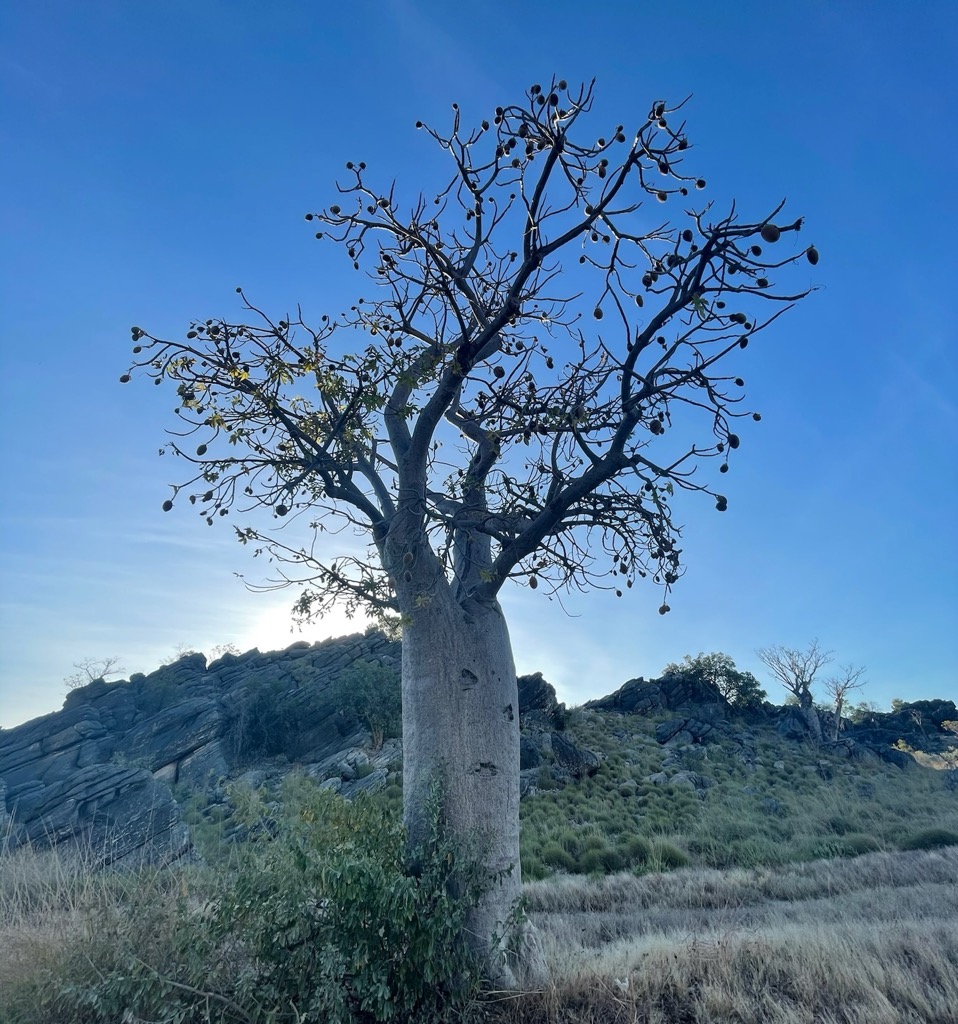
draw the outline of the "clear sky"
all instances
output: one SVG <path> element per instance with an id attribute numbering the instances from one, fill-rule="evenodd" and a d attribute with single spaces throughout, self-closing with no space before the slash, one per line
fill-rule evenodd
<path id="1" fill-rule="evenodd" d="M 581 702 L 699 651 L 723 651 L 768 682 L 753 650 L 775 642 L 800 647 L 816 636 L 841 661 L 867 665 L 868 699 L 958 697 L 958 393 L 955 184 L 958 179 L 958 6 L 952 0 L 782 3 L 706 0 L 672 3 L 391 0 L 252 2 L 248 0 L 84 0 L 7 0 L 0 10 L 0 401 L 4 467 L 0 512 L 0 726 L 58 709 L 75 660 L 116 655 L 128 672 L 152 670 L 180 645 L 205 651 L 221 643 L 270 649 L 352 630 L 341 617 L 290 635 L 291 593 L 249 594 L 234 572 L 258 579 L 261 568 L 225 529 L 208 529 L 185 510 L 159 511 L 182 467 L 157 458 L 165 427 L 173 426 L 171 390 L 116 382 L 128 364 L 132 323 L 172 336 L 192 317 L 240 316 L 236 284 L 279 317 L 301 301 L 308 316 L 338 311 L 360 287 L 302 216 L 330 202 L 345 160 L 365 160 L 379 182 L 395 177 L 409 195 L 438 156 L 414 121 L 447 124 L 453 100 L 473 122 L 555 72 L 573 82 L 597 77 L 596 124 L 636 126 L 654 99 L 692 97 L 686 111 L 697 164 L 717 202 L 737 198 L 743 212 L 761 217 L 783 196 L 823 256 L 808 281 L 821 289 L 748 349 L 748 400 L 764 417 L 749 429 L 726 487 L 730 511 L 719 516 L 707 498 L 676 501 L 688 568 L 660 618 L 658 588 L 636 588 L 622 601 L 601 593 L 557 605 L 525 589 L 504 594 L 519 671 L 542 670 L 568 702 Z"/>

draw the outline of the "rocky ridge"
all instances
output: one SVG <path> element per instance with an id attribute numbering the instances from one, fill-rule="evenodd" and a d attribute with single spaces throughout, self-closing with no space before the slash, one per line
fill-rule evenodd
<path id="1" fill-rule="evenodd" d="M 401 646 L 378 632 L 313 643 L 299 642 L 280 652 L 228 654 L 210 663 L 200 654 L 191 654 L 154 672 L 115 683 L 100 680 L 69 693 L 62 710 L 0 733 L 0 835 L 9 849 L 22 843 L 84 845 L 106 865 L 187 858 L 194 854 L 190 830 L 184 822 L 179 800 L 199 792 L 210 805 L 229 804 L 226 782 L 241 781 L 256 787 L 279 780 L 295 767 L 345 796 L 387 785 L 401 770 L 401 742 L 391 739 L 373 751 L 368 730 L 334 706 L 333 683 L 358 659 L 399 670 Z M 915 763 L 907 744 L 924 748 L 958 719 L 958 709 L 952 701 L 922 701 L 846 726 L 838 743 L 828 743 L 829 715 L 767 704 L 744 711 L 735 710 L 712 688 L 680 675 L 654 680 L 634 679 L 584 708 L 612 715 L 656 716 L 655 739 L 665 749 L 661 768 L 648 781 L 704 791 L 710 781 L 694 771 L 695 753 L 714 741 L 732 745 L 746 764 L 756 751 L 752 726 L 773 725 L 783 738 L 820 747 L 832 755 L 866 763 L 889 763 L 904 769 Z M 564 729 L 566 713 L 552 686 L 538 673 L 519 678 L 520 784 L 524 798 L 535 793 L 543 770 L 559 783 L 572 783 L 599 770 L 603 752 L 582 749 Z M 239 839 L 245 831 L 239 824 L 229 833 Z"/>

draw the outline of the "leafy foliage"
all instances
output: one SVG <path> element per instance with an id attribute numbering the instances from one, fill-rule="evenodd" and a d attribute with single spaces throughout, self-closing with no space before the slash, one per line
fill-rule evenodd
<path id="1" fill-rule="evenodd" d="M 286 688 L 281 680 L 262 680 L 254 678 L 248 681 L 240 692 L 234 695 L 224 707 L 224 732 L 232 755 L 240 762 L 281 753 L 292 755 L 297 754 L 301 727 L 301 716 L 285 692 Z"/>
<path id="2" fill-rule="evenodd" d="M 380 803 L 361 799 L 351 804 L 320 789 L 302 788 L 297 821 L 287 821 L 278 839 L 254 845 L 233 886 L 220 905 L 217 925 L 224 936 L 240 931 L 259 968 L 254 982 L 277 1006 L 291 1001 L 316 1019 L 344 1023 L 364 1014 L 376 1021 L 430 1019 L 445 1005 L 458 1005 L 470 996 L 480 979 L 479 968 L 454 941 L 462 931 L 468 910 L 476 904 L 488 884 L 476 862 L 455 849 L 443 832 L 436 798 L 428 847 L 416 852 L 417 876 L 407 873 L 402 828 Z"/>
<path id="3" fill-rule="evenodd" d="M 343 713 L 361 718 L 369 727 L 375 748 L 380 747 L 385 738 L 401 735 L 401 676 L 395 669 L 376 662 L 358 660 L 350 665 L 330 687 L 330 696 L 335 706 Z"/>
<path id="4" fill-rule="evenodd" d="M 699 653 L 695 658 L 687 654 L 681 663 L 670 663 L 663 671 L 663 675 L 681 676 L 710 686 L 735 707 L 744 708 L 759 705 L 768 695 L 752 672 L 738 670 L 732 658 L 724 653 L 715 652 L 710 654 Z"/>
<path id="5" fill-rule="evenodd" d="M 133 887 L 129 903 L 114 906 L 50 979 L 42 1001 L 49 1019 L 94 1022 L 140 1019 L 174 1021 L 178 1024 L 292 1024 L 308 1020 L 341 1024 L 440 1019 L 460 1009 L 474 994 L 482 978 L 482 965 L 454 940 L 461 935 L 467 914 L 491 883 L 476 858 L 463 853 L 446 837 L 435 799 L 431 809 L 433 826 L 427 846 L 416 852 L 417 873 L 407 872 L 403 828 L 382 802 L 360 798 L 352 804 L 303 780 L 290 780 L 283 795 L 284 817 L 243 850 L 238 864 L 218 877 L 211 892 L 190 894 L 173 873 L 158 875 L 152 886 Z M 245 809 L 251 820 L 261 820 L 270 810 L 257 794 L 246 794 Z M 157 891 L 162 881 L 170 891 Z"/>

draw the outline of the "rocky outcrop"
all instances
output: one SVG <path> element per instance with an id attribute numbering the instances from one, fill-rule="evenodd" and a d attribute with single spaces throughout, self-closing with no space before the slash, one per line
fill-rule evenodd
<path id="1" fill-rule="evenodd" d="M 344 669 L 361 659 L 400 669 L 401 647 L 378 632 L 311 644 L 299 641 L 281 652 L 228 654 L 209 664 L 203 654 L 189 654 L 150 674 L 112 683 L 99 680 L 70 692 L 62 710 L 0 733 L 0 825 L 11 843 L 81 845 L 104 863 L 118 864 L 189 857 L 193 850 L 174 793 L 202 793 L 217 807 L 227 801 L 222 780 L 244 780 L 255 787 L 277 783 L 291 770 L 291 762 L 325 786 L 348 797 L 384 786 L 401 761 L 401 742 L 393 739 L 376 752 L 369 752 L 370 736 L 361 723 L 343 715 L 334 705 L 330 688 Z M 565 710 L 551 685 L 539 673 L 519 678 L 519 715 L 533 739 L 523 739 L 522 758 L 527 792 L 551 732 L 562 727 Z M 554 759 L 565 777 L 577 778 L 595 771 L 599 758 L 559 738 Z"/>
<path id="2" fill-rule="evenodd" d="M 564 727 L 566 711 L 565 705 L 558 701 L 554 687 L 545 680 L 541 672 L 518 676 L 518 698 L 521 724 L 526 727 L 535 728 L 560 729 Z"/>
<path id="3" fill-rule="evenodd" d="M 713 688 L 699 681 L 683 675 L 668 675 L 656 680 L 646 680 L 640 677 L 630 680 L 612 694 L 586 703 L 584 707 L 589 709 L 622 713 L 651 715 L 667 711 L 688 711 L 710 708 L 709 718 L 722 717 L 729 705 Z"/>
<path id="4" fill-rule="evenodd" d="M 0 813 L 6 817 L 13 842 L 83 844 L 105 863 L 188 856 L 191 848 L 172 789 L 178 785 L 192 791 L 205 789 L 257 757 L 280 754 L 293 755 L 310 765 L 332 763 L 366 740 L 364 729 L 342 715 L 324 694 L 342 671 L 359 658 L 399 667 L 400 646 L 379 633 L 309 644 L 301 641 L 280 652 L 227 655 L 208 665 L 203 655 L 191 654 L 150 674 L 115 683 L 97 681 L 70 693 L 62 710 L 0 733 Z"/>
<path id="5" fill-rule="evenodd" d="M 62 710 L 0 733 L 0 834 L 10 846 L 20 843 L 81 845 L 106 865 L 192 857 L 190 834 L 183 822 L 177 796 L 201 794 L 228 838 L 242 839 L 247 827 L 233 817 L 227 781 L 245 782 L 254 787 L 277 787 L 294 766 L 327 788 L 349 797 L 397 783 L 402 743 L 394 738 L 373 751 L 368 730 L 336 708 L 332 687 L 344 669 L 360 659 L 400 669 L 401 645 L 376 632 L 312 644 L 299 642 L 280 652 L 226 655 L 209 664 L 203 655 L 191 654 L 152 673 L 116 683 L 99 680 L 69 694 Z M 758 770 L 756 727 L 775 727 L 781 736 L 841 759 L 877 768 L 913 766 L 915 751 L 941 750 L 942 767 L 954 764 L 954 725 L 958 712 L 953 701 L 920 701 L 846 725 L 836 743 L 823 712 L 765 704 L 746 713 L 732 708 L 713 688 L 685 676 L 669 675 L 657 680 L 634 679 L 584 708 L 613 715 L 646 715 L 655 717 L 654 738 L 663 749 L 662 766 L 647 781 L 693 790 L 703 798 L 712 783 L 700 767 L 713 743 L 723 743 L 747 772 Z M 537 672 L 519 678 L 520 792 L 525 798 L 544 786 L 573 784 L 598 772 L 603 755 L 578 745 L 553 687 Z M 831 760 L 806 766 L 824 776 L 834 769 Z"/>
<path id="6" fill-rule="evenodd" d="M 902 704 L 893 711 L 885 713 L 873 712 L 863 717 L 857 723 L 847 723 L 843 735 L 856 741 L 874 746 L 891 746 L 900 741 L 918 749 L 928 749 L 929 745 L 934 746 L 942 739 L 953 740 L 955 734 L 948 729 L 945 724 L 958 722 L 958 708 L 953 700 L 923 700 Z"/>

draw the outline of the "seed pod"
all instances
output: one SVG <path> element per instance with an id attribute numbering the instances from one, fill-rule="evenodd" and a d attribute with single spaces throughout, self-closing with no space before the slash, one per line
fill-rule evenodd
<path id="1" fill-rule="evenodd" d="M 603 316 L 603 312 L 600 307 L 596 307 L 593 312 L 594 319 L 601 320 Z"/>
<path id="2" fill-rule="evenodd" d="M 685 229 L 682 234 L 682 237 L 685 242 L 692 242 L 693 238 L 693 232 L 689 229 Z"/>
<path id="3" fill-rule="evenodd" d="M 740 439 L 737 434 L 731 433 L 728 436 L 728 445 L 730 449 L 737 449 L 740 445 Z"/>
<path id="4" fill-rule="evenodd" d="M 781 230 L 775 225 L 770 223 L 763 226 L 760 233 L 763 240 L 769 243 L 775 243 L 781 238 Z"/>
<path id="5" fill-rule="evenodd" d="M 330 213 L 334 215 L 340 214 L 341 210 L 340 206 L 334 204 L 330 208 Z"/>
<path id="6" fill-rule="evenodd" d="M 505 376 L 505 372 L 504 368 L 500 366 L 496 366 L 493 370 L 493 373 L 496 378 L 502 378 Z"/>
<path id="7" fill-rule="evenodd" d="M 196 455 L 201 457 L 206 454 L 207 450 L 207 444 L 200 444 L 196 450 Z"/>
<path id="8" fill-rule="evenodd" d="M 124 384 L 130 382 L 131 378 L 130 374 L 124 374 L 120 376 L 119 381 Z"/>
<path id="9" fill-rule="evenodd" d="M 810 265 L 814 266 L 818 264 L 820 256 L 818 251 L 814 246 L 810 246 L 806 251 L 806 257 Z"/>
<path id="10" fill-rule="evenodd" d="M 162 505 L 162 509 L 165 513 L 173 509 L 173 504 L 172 500 L 167 499 Z"/>
<path id="11" fill-rule="evenodd" d="M 289 512 L 289 508 L 284 504 L 280 504 L 275 507 L 275 512 L 277 516 L 282 517 L 286 516 Z"/>
<path id="12" fill-rule="evenodd" d="M 752 414 L 753 421 L 759 422 L 762 418 L 761 414 L 757 412 L 756 412 Z"/>
<path id="13" fill-rule="evenodd" d="M 727 499 L 725 496 L 719 495 L 716 500 L 716 510 L 720 512 L 726 511 L 728 506 L 727 503 Z"/>
<path id="14" fill-rule="evenodd" d="M 665 615 L 671 610 L 668 604 L 663 603 L 658 610 L 660 615 Z"/>

